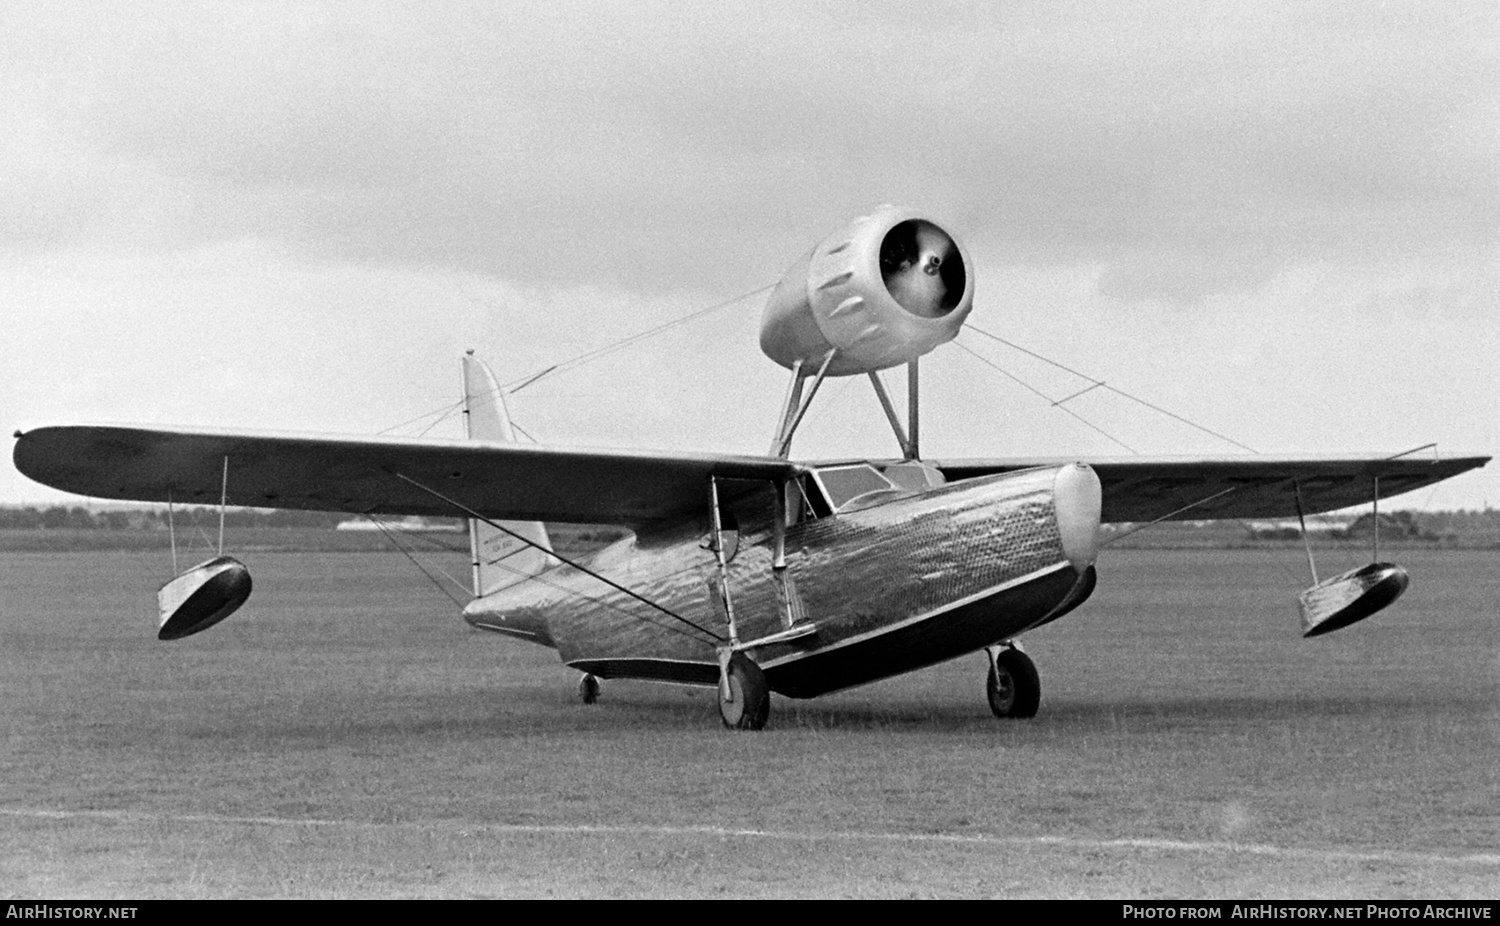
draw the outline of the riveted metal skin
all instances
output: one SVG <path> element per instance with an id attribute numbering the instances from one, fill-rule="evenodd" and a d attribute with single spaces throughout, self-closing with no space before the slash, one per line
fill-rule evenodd
<path id="1" fill-rule="evenodd" d="M 791 525 L 786 530 L 786 558 L 805 612 L 818 628 L 815 635 L 752 650 L 772 690 L 792 697 L 809 697 L 882 678 L 972 652 L 1046 621 L 1060 606 L 1076 607 L 1088 570 L 1075 567 L 1059 526 L 1058 509 L 1097 506 L 1098 484 L 1065 467 L 1049 467 L 894 494 L 881 503 Z M 713 685 L 720 674 L 713 641 L 566 565 L 543 575 L 544 582 L 529 582 L 473 602 L 464 615 L 476 627 L 549 640 L 566 664 L 601 677 L 630 677 Z M 587 565 L 704 627 L 722 631 L 704 587 L 716 566 L 712 554 L 700 548 L 704 525 L 682 524 L 676 530 L 630 537 L 600 552 Z M 771 568 L 773 496 L 765 491 L 745 494 L 732 503 L 741 528 L 741 551 L 728 569 L 741 639 L 755 640 L 783 627 Z"/>
<path id="2" fill-rule="evenodd" d="M 914 360 L 957 335 L 971 309 L 974 290 L 974 270 L 960 242 L 948 231 L 936 229 L 952 240 L 957 257 L 965 268 L 963 292 L 940 317 L 923 317 L 903 309 L 883 282 L 879 255 L 887 233 L 904 222 L 932 223 L 914 211 L 885 205 L 828 236 L 785 273 L 768 300 L 762 319 L 760 344 L 767 356 L 789 370 L 798 359 L 814 370 L 831 349 L 838 349 L 827 375 L 840 376 L 879 371 Z"/>

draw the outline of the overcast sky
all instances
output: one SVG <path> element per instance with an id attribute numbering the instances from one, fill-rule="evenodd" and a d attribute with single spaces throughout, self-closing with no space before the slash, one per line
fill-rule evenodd
<path id="1" fill-rule="evenodd" d="M 1400 451 L 1436 440 L 1439 452 L 1500 451 L 1500 7 L 1493 3 L 1200 3 L 768 4 L 652 3 L 0 4 L 0 307 L 0 424 L 12 429 L 100 420 L 373 434 L 456 401 L 461 351 L 472 346 L 506 381 L 768 284 L 826 233 L 882 202 L 919 208 L 960 236 L 978 269 L 972 323 L 1265 452 Z M 763 294 L 527 388 L 511 399 L 516 421 L 543 442 L 764 452 L 786 375 L 756 348 Z M 925 455 L 1238 453 L 1235 447 L 1097 389 L 1068 405 L 1112 437 L 1086 427 L 952 344 L 923 361 Z M 896 452 L 866 382 L 859 377 L 830 383 L 796 441 L 796 456 Z M 1055 400 L 1088 384 L 969 331 L 959 341 Z M 1441 509 L 1500 504 L 1500 463 L 1403 500 L 1402 504 Z M 0 503 L 62 499 L 16 474 L 7 451 L 0 466 Z M 429 433 L 457 436 L 451 419 Z"/>

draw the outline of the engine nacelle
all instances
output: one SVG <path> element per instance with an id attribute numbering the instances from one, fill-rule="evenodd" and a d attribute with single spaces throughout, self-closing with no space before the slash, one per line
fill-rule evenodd
<path id="1" fill-rule="evenodd" d="M 952 235 L 910 210 L 885 205 L 827 237 L 783 276 L 766 304 L 759 338 L 765 355 L 789 370 L 800 359 L 809 374 L 817 370 L 831 349 L 838 349 L 827 374 L 837 376 L 877 371 L 912 361 L 956 336 L 972 306 L 974 276 L 962 247 Z"/>

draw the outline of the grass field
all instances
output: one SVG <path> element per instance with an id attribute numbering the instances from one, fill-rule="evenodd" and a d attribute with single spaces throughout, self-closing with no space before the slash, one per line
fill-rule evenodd
<path id="1" fill-rule="evenodd" d="M 244 611 L 204 635 L 167 645 L 154 640 L 154 590 L 170 571 L 161 553 L 0 553 L 0 894 L 9 897 L 600 896 L 1493 897 L 1500 893 L 1500 552 L 1403 551 L 1413 587 L 1388 613 L 1324 639 L 1299 639 L 1292 596 L 1304 585 L 1298 551 L 1117 551 L 1104 554 L 1099 592 L 1083 609 L 1023 641 L 1043 672 L 1043 711 L 1033 722 L 998 723 L 984 705 L 982 655 L 808 703 L 774 698 L 770 730 L 755 735 L 723 731 L 711 692 L 610 681 L 598 706 L 575 702 L 575 677 L 550 651 L 467 630 L 448 601 L 398 553 L 247 553 L 257 589 Z"/>

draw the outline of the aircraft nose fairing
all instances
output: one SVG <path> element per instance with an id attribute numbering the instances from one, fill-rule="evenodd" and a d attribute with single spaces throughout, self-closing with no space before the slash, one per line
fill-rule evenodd
<path id="1" fill-rule="evenodd" d="M 1081 462 L 1059 468 L 1054 481 L 1054 503 L 1061 543 L 1065 555 L 1074 568 L 1081 573 L 1094 563 L 1099 549 L 1099 530 L 1102 508 L 1102 493 L 1100 480 L 1092 467 Z"/>

